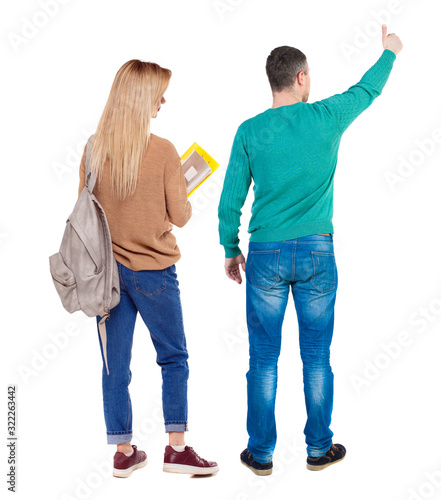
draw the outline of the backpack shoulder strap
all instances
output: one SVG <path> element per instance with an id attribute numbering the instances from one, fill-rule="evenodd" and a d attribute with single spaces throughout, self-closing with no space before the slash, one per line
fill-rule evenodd
<path id="1" fill-rule="evenodd" d="M 85 177 L 85 184 L 91 194 L 92 194 L 96 181 L 96 174 L 93 172 L 91 172 L 90 161 L 91 163 L 91 155 L 92 143 L 94 135 L 92 135 L 88 140 L 86 148 L 86 154 Z"/>
<path id="2" fill-rule="evenodd" d="M 91 195 L 95 205 L 98 209 L 102 224 L 104 237 L 105 253 L 105 264 L 104 266 L 106 270 L 105 277 L 104 295 L 103 299 L 102 310 L 100 314 L 102 317 L 99 323 L 99 331 L 102 343 L 105 363 L 108 375 L 109 374 L 109 370 L 107 362 L 107 352 L 106 348 L 107 342 L 106 328 L 105 321 L 109 319 L 113 288 L 113 274 L 116 267 L 115 262 L 110 231 L 105 213 L 102 207 L 94 195 Z"/>

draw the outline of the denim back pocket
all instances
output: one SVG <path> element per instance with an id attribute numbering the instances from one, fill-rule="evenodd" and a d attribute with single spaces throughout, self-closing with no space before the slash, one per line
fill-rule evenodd
<path id="1" fill-rule="evenodd" d="M 166 275 L 167 269 L 162 270 L 146 270 L 134 271 L 134 282 L 136 290 L 149 295 L 154 295 L 162 291 L 166 288 Z"/>
<path id="2" fill-rule="evenodd" d="M 271 288 L 281 279 L 279 276 L 279 265 L 280 249 L 273 250 L 250 250 L 246 264 L 246 275 L 247 279 L 252 286 L 265 290 L 269 290 Z"/>
<path id="3" fill-rule="evenodd" d="M 311 251 L 311 255 L 313 266 L 313 275 L 311 279 L 311 283 L 319 292 L 327 292 L 332 290 L 336 287 L 337 281 L 337 273 L 335 259 L 335 254 L 331 252 L 325 252 Z"/>

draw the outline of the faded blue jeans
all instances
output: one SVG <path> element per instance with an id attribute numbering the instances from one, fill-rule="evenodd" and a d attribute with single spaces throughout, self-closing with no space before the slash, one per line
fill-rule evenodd
<path id="1" fill-rule="evenodd" d="M 332 444 L 331 417 L 333 406 L 333 374 L 330 364 L 330 346 L 333 334 L 334 318 L 334 307 L 338 282 L 332 234 L 327 235 L 316 234 L 286 241 L 264 243 L 250 242 L 246 266 L 246 304 L 250 349 L 249 370 L 247 374 L 247 392 L 248 402 L 247 429 L 249 436 L 248 449 L 259 463 L 271 462 L 276 443 L 275 403 L 277 386 L 277 366 L 281 345 L 282 326 L 290 289 L 293 295 L 298 320 L 300 351 L 303 364 L 303 378 L 307 420 L 304 430 L 308 455 L 315 457 L 324 455 Z"/>
<path id="2" fill-rule="evenodd" d="M 109 376 L 104 364 L 103 349 L 100 337 L 98 333 L 103 364 L 102 379 L 104 414 L 107 431 L 107 444 L 116 444 L 130 442 L 132 438 L 132 406 L 128 387 L 132 376 L 130 366 L 134 329 L 138 311 L 148 329 L 157 354 L 156 360 L 162 371 L 162 401 L 166 432 L 188 430 L 187 421 L 187 382 L 189 374 L 188 359 L 181 306 L 179 285 L 175 264 L 163 270 L 150 270 L 132 271 L 117 261 L 120 283 L 121 296 L 119 304 L 110 310 L 110 316 L 106 323 Z M 97 316 L 97 330 L 101 317 Z"/>

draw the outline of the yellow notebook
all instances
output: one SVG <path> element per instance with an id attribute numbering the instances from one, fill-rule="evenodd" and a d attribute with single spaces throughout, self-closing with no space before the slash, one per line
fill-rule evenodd
<path id="1" fill-rule="evenodd" d="M 218 167 L 219 165 L 209 154 L 196 143 L 192 143 L 194 144 L 181 156 L 181 160 L 188 191 L 188 197 L 204 182 L 209 178 Z"/>

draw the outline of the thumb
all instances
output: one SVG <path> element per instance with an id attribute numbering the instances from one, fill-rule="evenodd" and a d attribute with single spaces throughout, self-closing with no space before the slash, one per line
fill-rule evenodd
<path id="1" fill-rule="evenodd" d="M 243 262 L 241 263 L 242 269 L 245 273 L 245 262 Z"/>
<path id="2" fill-rule="evenodd" d="M 384 41 L 387 37 L 387 27 L 384 23 L 382 26 L 382 40 Z"/>

